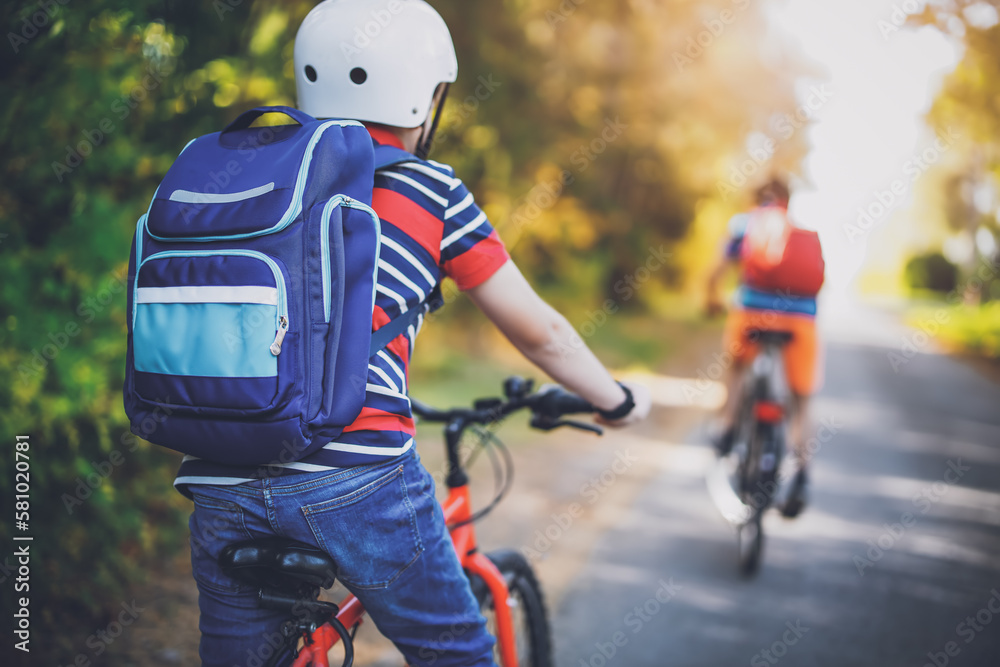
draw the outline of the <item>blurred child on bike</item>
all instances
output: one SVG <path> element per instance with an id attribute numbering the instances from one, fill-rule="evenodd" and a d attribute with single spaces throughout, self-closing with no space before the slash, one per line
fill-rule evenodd
<path id="1" fill-rule="evenodd" d="M 723 344 L 726 358 L 732 360 L 727 377 L 727 400 L 723 410 L 723 430 L 716 443 L 720 455 L 727 455 L 734 444 L 743 376 L 758 349 L 750 335 L 753 329 L 787 331 L 793 336 L 783 350 L 783 361 L 791 397 L 790 439 L 795 457 L 796 470 L 783 512 L 788 516 L 796 516 L 804 508 L 808 478 L 808 399 L 818 388 L 820 380 L 819 359 L 820 351 L 816 330 L 816 294 L 822 281 L 824 266 L 816 235 L 794 226 L 788 218 L 790 192 L 785 180 L 774 178 L 756 190 L 754 209 L 731 218 L 719 262 L 711 273 L 707 284 L 707 310 L 710 316 L 721 314 L 720 282 L 730 268 L 741 268 L 742 278 L 726 321 Z M 747 264 L 751 262 L 768 265 L 763 270 L 773 274 L 764 287 L 747 279 Z M 788 241 L 793 237 L 803 243 L 792 248 Z M 754 248 L 748 246 L 751 238 L 758 242 Z M 772 254 L 772 259 L 757 256 Z"/>

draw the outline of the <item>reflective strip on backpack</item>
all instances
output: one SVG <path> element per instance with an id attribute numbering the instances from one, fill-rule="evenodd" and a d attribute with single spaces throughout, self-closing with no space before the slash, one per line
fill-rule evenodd
<path id="1" fill-rule="evenodd" d="M 272 305 L 278 306 L 278 289 L 271 287 L 251 285 L 247 286 L 194 286 L 148 287 L 136 289 L 136 303 L 238 303 Z"/>
<path id="2" fill-rule="evenodd" d="M 184 203 L 198 204 L 229 203 L 250 199 L 271 192 L 275 185 L 273 181 L 264 185 L 240 192 L 213 194 L 180 189 L 174 190 L 168 200 Z"/>

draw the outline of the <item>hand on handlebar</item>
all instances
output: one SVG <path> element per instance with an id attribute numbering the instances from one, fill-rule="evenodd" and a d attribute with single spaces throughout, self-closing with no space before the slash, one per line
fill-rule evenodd
<path id="1" fill-rule="evenodd" d="M 603 433 L 603 429 L 598 426 L 588 423 L 564 418 L 566 415 L 579 414 L 588 414 L 594 412 L 594 407 L 587 401 L 581 397 L 567 391 L 559 385 L 551 384 L 545 384 L 538 390 L 533 410 L 532 427 L 543 430 L 551 430 L 564 426 L 590 431 L 599 435 Z"/>
<path id="2" fill-rule="evenodd" d="M 638 422 L 643 420 L 648 416 L 651 406 L 651 398 L 648 388 L 644 385 L 629 381 L 627 382 L 622 382 L 629 390 L 632 394 L 633 401 L 635 405 L 631 411 L 624 417 L 613 421 L 605 419 L 599 415 L 595 416 L 595 421 L 604 425 L 615 428 L 621 428 Z"/>
<path id="3" fill-rule="evenodd" d="M 705 306 L 705 316 L 709 319 L 713 319 L 722 315 L 725 314 L 726 310 L 721 300 L 714 296 L 710 296 L 707 300 Z"/>

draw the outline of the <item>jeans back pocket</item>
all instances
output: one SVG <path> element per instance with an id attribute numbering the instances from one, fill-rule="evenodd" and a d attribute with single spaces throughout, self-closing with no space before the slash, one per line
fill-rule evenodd
<path id="1" fill-rule="evenodd" d="M 351 586 L 374 589 L 387 587 L 403 573 L 419 556 L 423 550 L 417 525 L 416 513 L 408 495 L 402 466 L 398 466 L 375 480 L 342 496 L 302 507 L 303 513 L 316 540 L 337 562 L 339 570 L 338 577 Z"/>

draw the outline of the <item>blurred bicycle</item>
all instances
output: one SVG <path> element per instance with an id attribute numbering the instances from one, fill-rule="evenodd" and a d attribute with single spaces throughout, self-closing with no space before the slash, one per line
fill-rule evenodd
<path id="1" fill-rule="evenodd" d="M 793 338 L 791 331 L 752 329 L 749 336 L 761 347 L 742 383 L 737 422 L 730 451 L 720 456 L 707 477 L 709 492 L 722 515 L 737 528 L 739 568 L 744 575 L 751 576 L 759 570 L 763 549 L 762 517 L 770 507 L 777 505 L 786 517 L 796 516 L 802 509 L 803 501 L 800 494 L 790 494 L 779 473 L 786 452 L 788 391 L 782 361 L 782 350 Z"/>

